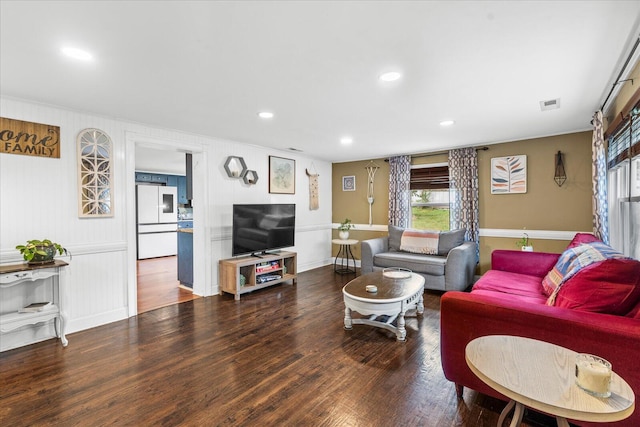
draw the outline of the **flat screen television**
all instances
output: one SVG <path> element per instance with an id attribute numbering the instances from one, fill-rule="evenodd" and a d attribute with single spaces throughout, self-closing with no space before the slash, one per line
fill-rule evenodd
<path id="1" fill-rule="evenodd" d="M 277 249 L 294 246 L 295 242 L 295 204 L 233 204 L 232 234 L 232 256 L 247 254 L 258 255 Z"/>

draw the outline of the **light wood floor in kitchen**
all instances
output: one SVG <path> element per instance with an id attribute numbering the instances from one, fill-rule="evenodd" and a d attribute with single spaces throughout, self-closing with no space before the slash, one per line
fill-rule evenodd
<path id="1" fill-rule="evenodd" d="M 179 287 L 180 283 L 177 279 L 177 256 L 168 256 L 137 261 L 137 309 L 139 314 L 162 307 L 199 298 L 190 291 Z"/>

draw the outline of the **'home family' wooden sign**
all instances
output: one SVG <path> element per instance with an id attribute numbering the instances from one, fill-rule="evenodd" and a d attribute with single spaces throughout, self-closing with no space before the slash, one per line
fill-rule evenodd
<path id="1" fill-rule="evenodd" d="M 55 158 L 60 158 L 60 127 L 5 118 L 0 117 L 0 153 L 4 153 Z"/>

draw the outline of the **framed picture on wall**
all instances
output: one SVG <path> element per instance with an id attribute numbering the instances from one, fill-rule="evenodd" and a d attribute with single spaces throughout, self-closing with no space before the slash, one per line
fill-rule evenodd
<path id="1" fill-rule="evenodd" d="M 342 191 L 355 191 L 355 176 L 343 176 L 342 179 Z"/>
<path id="2" fill-rule="evenodd" d="M 526 155 L 516 155 L 518 156 L 499 157 L 491 159 L 491 194 L 509 194 L 526 193 L 527 189 L 527 160 Z"/>
<path id="3" fill-rule="evenodd" d="M 269 193 L 282 194 L 295 194 L 295 160 L 273 156 L 269 156 Z"/>

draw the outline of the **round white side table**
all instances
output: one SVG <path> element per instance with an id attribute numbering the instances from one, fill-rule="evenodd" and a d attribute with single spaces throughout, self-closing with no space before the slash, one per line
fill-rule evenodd
<path id="1" fill-rule="evenodd" d="M 334 244 L 339 245 L 339 249 L 334 261 L 334 272 L 341 274 L 345 274 L 356 273 L 356 266 L 355 259 L 351 250 L 351 246 L 356 244 L 360 241 L 353 239 L 333 239 L 332 242 Z M 349 267 L 350 261 L 353 265 L 353 269 Z M 340 261 L 339 266 L 338 263 L 339 259 Z"/>

